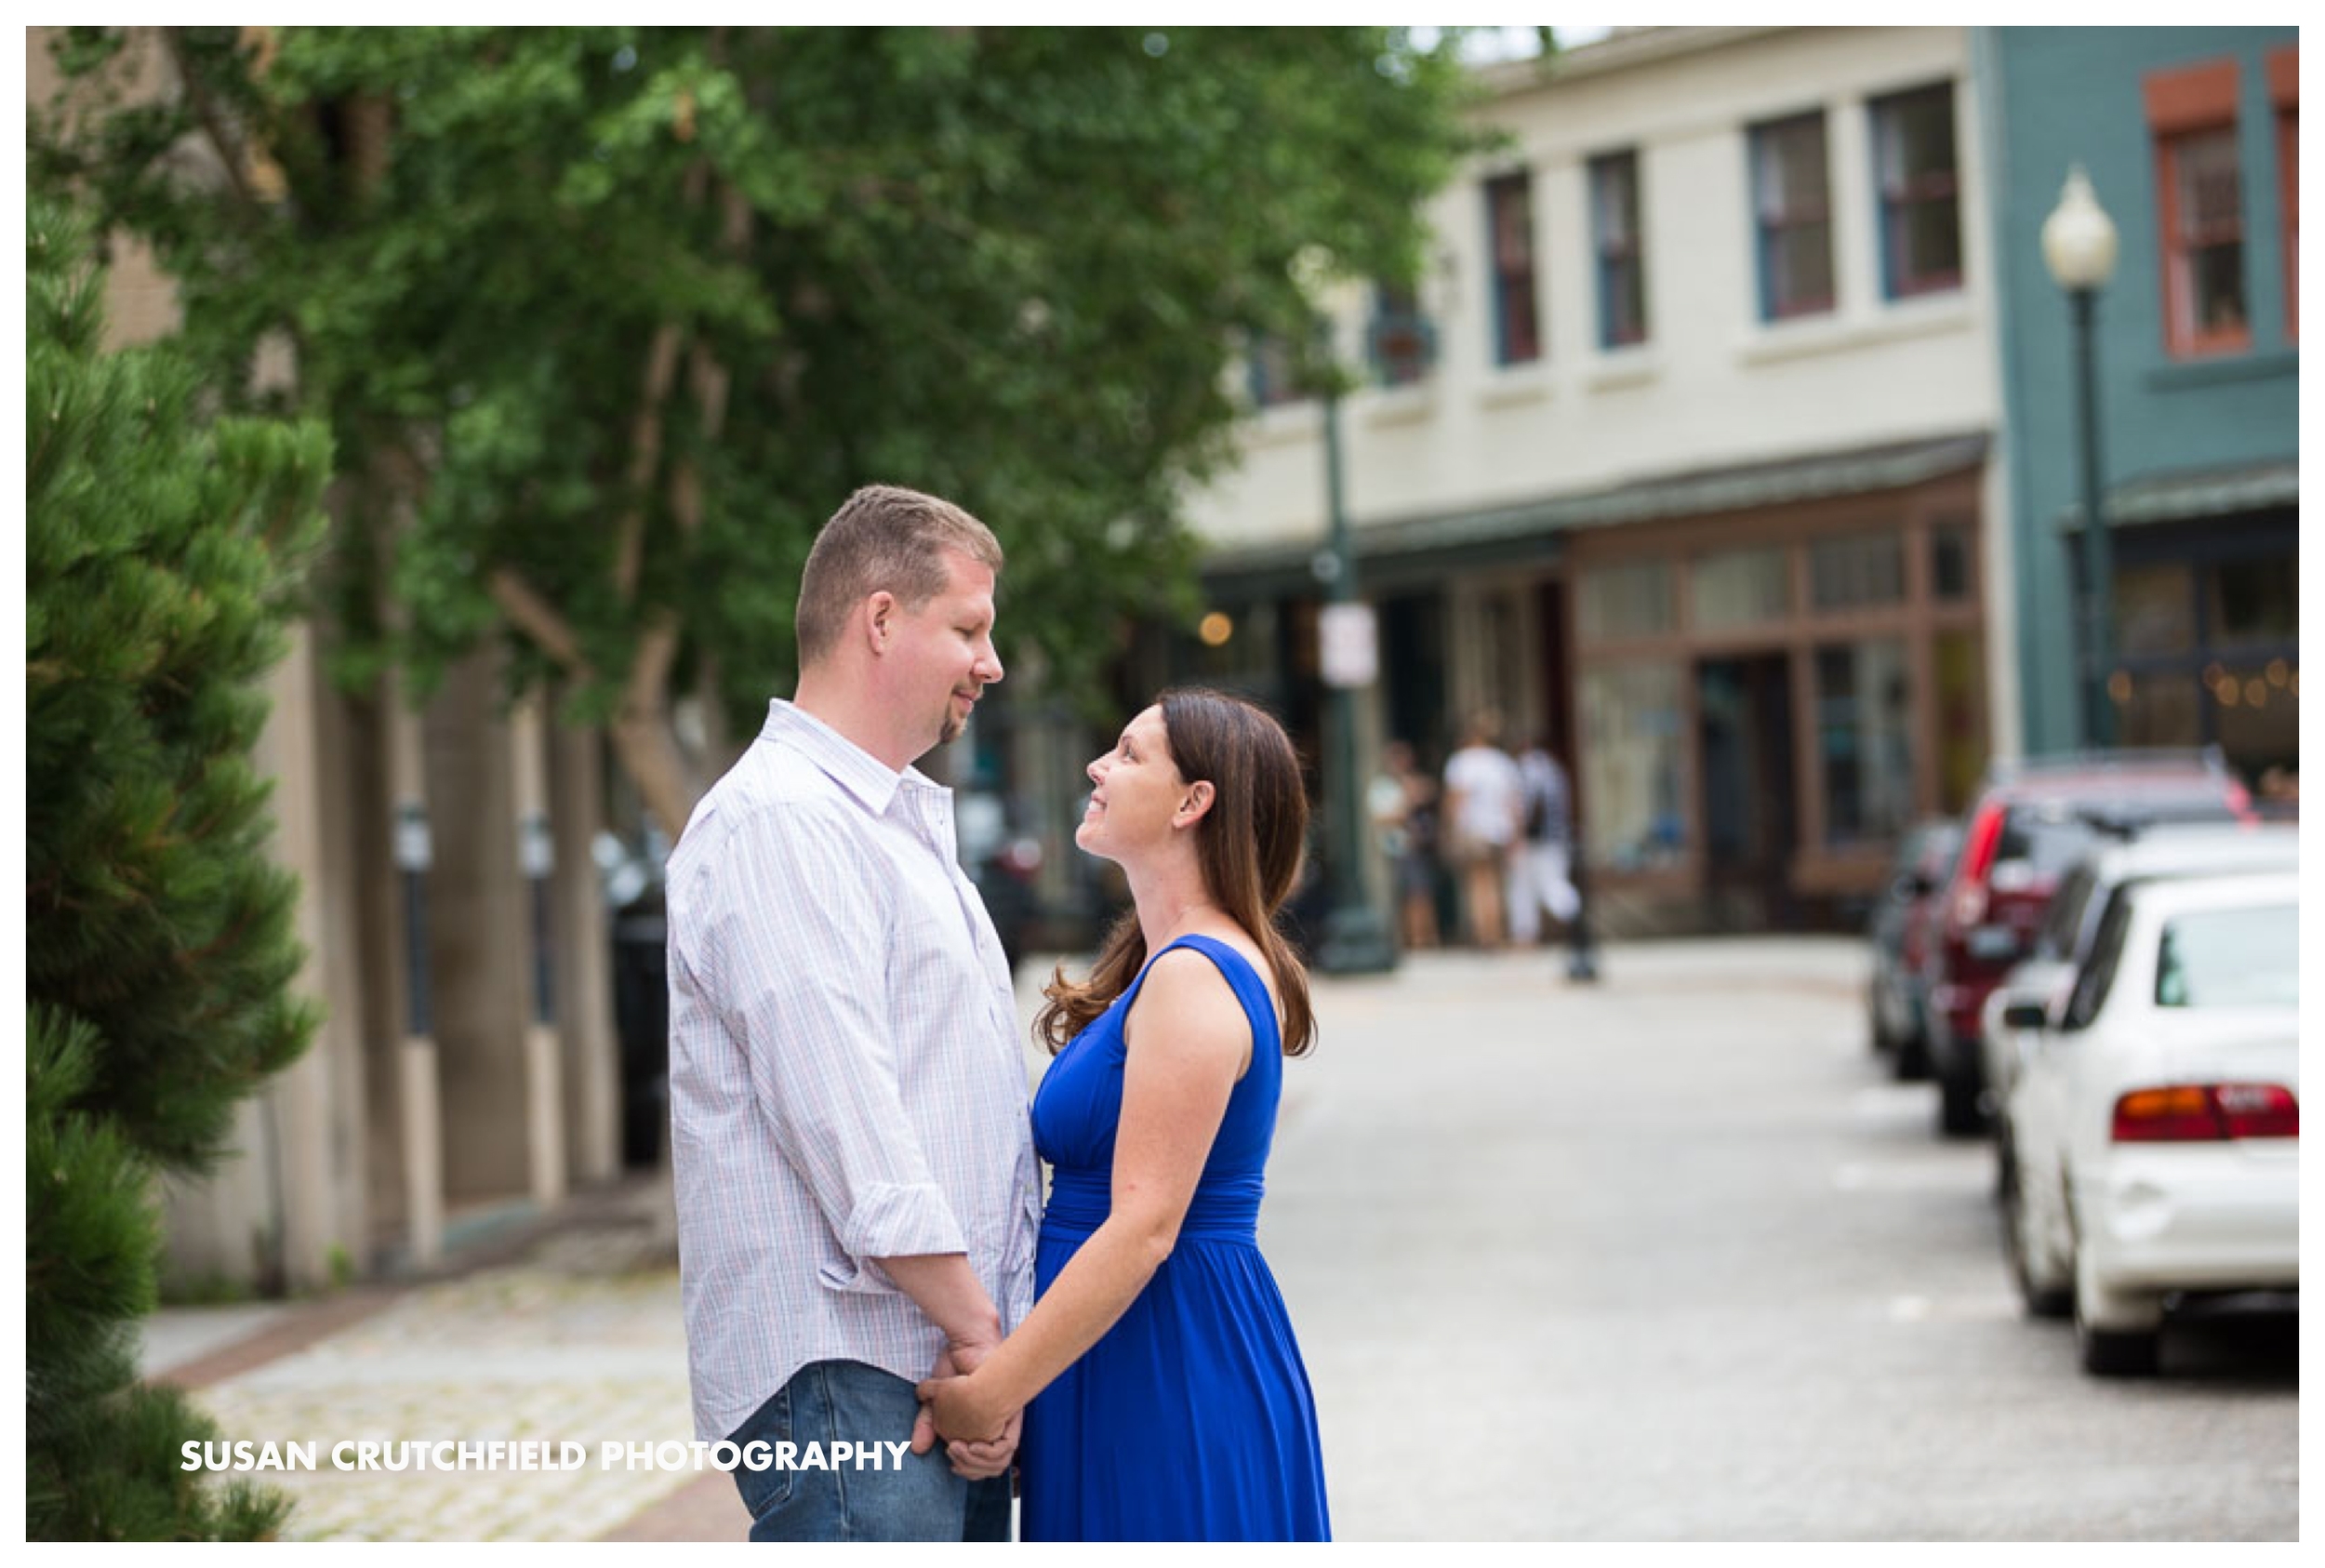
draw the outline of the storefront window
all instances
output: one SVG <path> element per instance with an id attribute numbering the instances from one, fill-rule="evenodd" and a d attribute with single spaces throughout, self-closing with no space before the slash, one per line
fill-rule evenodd
<path id="1" fill-rule="evenodd" d="M 1896 604 L 1904 599 L 1904 565 L 1902 542 L 1896 535 L 1883 533 L 1819 539 L 1810 545 L 1813 605 L 1818 610 L 1827 610 Z"/>
<path id="2" fill-rule="evenodd" d="M 1586 670 L 1579 681 L 1582 717 L 1583 836 L 1592 865 L 1618 871 L 1642 870 L 1677 862 L 1684 849 L 1690 828 L 1681 805 L 1681 673 L 1676 664 L 1641 663 Z"/>
<path id="3" fill-rule="evenodd" d="M 2289 660 L 2281 658 L 2258 666 L 2232 662 L 2215 668 L 2208 684 L 2207 699 L 2215 705 L 2218 742 L 2229 764 L 2249 780 L 2258 779 L 2271 766 L 2297 769 L 2299 751 L 2298 718 L 2298 668 Z"/>
<path id="4" fill-rule="evenodd" d="M 2114 599 L 2116 645 L 2119 653 L 2132 656 L 2185 653 L 2196 646 L 2195 605 L 2188 567 L 2180 562 L 2117 569 L 2115 574 Z"/>
<path id="5" fill-rule="evenodd" d="M 1985 665 L 1981 638 L 1973 631 L 1938 632 L 1932 644 L 1935 703 L 1933 717 L 1938 762 L 1939 808 L 1947 815 L 1966 810 L 1987 764 Z"/>
<path id="6" fill-rule="evenodd" d="M 1971 563 L 1972 525 L 1967 523 L 1946 523 L 1932 530 L 1932 587 L 1934 599 L 1960 602 L 1973 597 Z"/>
<path id="7" fill-rule="evenodd" d="M 1656 635 L 1670 631 L 1674 626 L 1670 573 L 1665 561 L 1648 561 L 1593 568 L 1581 575 L 1577 606 L 1581 637 L 1591 641 Z"/>
<path id="8" fill-rule="evenodd" d="M 1693 623 L 1694 630 L 1710 631 L 1758 625 L 1786 618 L 1791 612 L 1787 551 L 1781 546 L 1711 552 L 1697 559 L 1692 571 Z"/>
<path id="9" fill-rule="evenodd" d="M 2198 679 L 2192 672 L 2175 671 L 2138 672 L 2118 675 L 2110 684 L 2117 698 L 2117 727 L 2119 743 L 2132 747 L 2192 747 L 2202 743 Z"/>
<path id="10" fill-rule="evenodd" d="M 2279 557 L 2219 563 L 2205 572 L 2213 642 L 2223 644 L 2260 641 L 2292 641 L 2298 634 L 2298 559 Z"/>
<path id="11" fill-rule="evenodd" d="M 1826 804 L 1827 842 L 1833 846 L 1893 837 L 1908 824 L 1913 809 L 1909 698 L 1904 644 L 1898 639 L 1880 639 L 1816 649 L 1816 692 L 1819 754 Z"/>

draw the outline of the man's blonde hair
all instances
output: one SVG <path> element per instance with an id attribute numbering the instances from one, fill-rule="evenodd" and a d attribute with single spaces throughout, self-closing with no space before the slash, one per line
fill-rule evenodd
<path id="1" fill-rule="evenodd" d="M 908 610 L 917 611 L 950 585 L 949 551 L 958 551 L 1000 573 L 1004 553 L 991 530 L 964 510 L 942 498 L 897 486 L 874 485 L 855 491 L 819 531 L 804 570 L 795 619 L 801 667 L 815 664 L 834 646 L 855 605 L 881 590 L 893 593 Z"/>

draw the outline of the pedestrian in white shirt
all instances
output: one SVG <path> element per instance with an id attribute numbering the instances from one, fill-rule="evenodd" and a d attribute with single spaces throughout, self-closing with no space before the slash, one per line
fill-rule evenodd
<path id="1" fill-rule="evenodd" d="M 996 931 L 956 858 L 952 796 L 911 765 L 928 749 L 959 737 L 981 691 L 1003 674 L 992 638 L 1000 547 L 986 526 L 952 503 L 908 490 L 872 485 L 853 495 L 818 534 L 804 572 L 797 618 L 801 674 L 793 701 L 776 700 L 757 741 L 698 804 L 667 867 L 672 1143 L 683 1297 L 697 1438 L 768 1445 L 848 1442 L 883 1458 L 877 1468 L 735 1469 L 755 1540 L 1007 1538 L 1014 1428 L 1003 1442 L 913 1452 L 919 1380 L 976 1366 L 1029 1309 L 1040 1194 L 1012 986 Z"/>
<path id="2" fill-rule="evenodd" d="M 1570 878 L 1572 829 L 1569 786 L 1565 772 L 1549 751 L 1547 739 L 1536 736 L 1518 759 L 1523 803 L 1521 839 L 1513 860 L 1510 886 L 1510 926 L 1513 941 L 1522 946 L 1534 944 L 1540 935 L 1540 915 L 1545 908 L 1561 924 L 1571 924 L 1579 910 L 1580 897 Z"/>
<path id="3" fill-rule="evenodd" d="M 1499 746 L 1500 716 L 1488 710 L 1474 716 L 1464 735 L 1464 745 L 1446 762 L 1445 776 L 1447 836 L 1462 892 L 1465 921 L 1472 942 L 1495 950 L 1505 945 L 1503 895 L 1521 826 L 1522 791 L 1517 764 Z"/>

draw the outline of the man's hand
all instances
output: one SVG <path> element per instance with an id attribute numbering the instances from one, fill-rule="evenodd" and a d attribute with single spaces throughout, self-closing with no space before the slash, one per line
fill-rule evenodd
<path id="1" fill-rule="evenodd" d="M 947 1454 L 955 1472 L 969 1480 L 983 1480 L 1004 1474 L 1010 1467 L 1021 1435 L 1021 1412 L 1012 1414 L 997 1436 L 982 1441 L 949 1441 Z M 923 1384 L 923 1394 L 932 1384 L 957 1378 L 974 1369 L 994 1349 L 990 1344 L 950 1344 L 940 1353 L 927 1383 Z M 916 1455 L 929 1451 L 939 1435 L 934 1406 L 924 1401 L 920 1406 L 910 1438 L 910 1452 Z"/>

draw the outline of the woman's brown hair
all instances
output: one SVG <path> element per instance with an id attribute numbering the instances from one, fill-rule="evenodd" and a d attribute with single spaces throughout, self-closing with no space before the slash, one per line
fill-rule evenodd
<path id="1" fill-rule="evenodd" d="M 1275 920 L 1298 881 L 1305 847 L 1308 804 L 1296 752 L 1279 721 L 1244 698 L 1204 688 L 1165 690 L 1159 698 L 1168 751 L 1182 780 L 1212 782 L 1215 796 L 1210 810 L 1195 826 L 1197 856 L 1208 897 L 1258 943 L 1274 977 L 1283 1010 L 1282 1036 L 1286 1056 L 1303 1056 L 1310 1049 L 1315 1030 L 1305 968 Z M 1043 993 L 1048 1000 L 1035 1020 L 1034 1030 L 1054 1055 L 1128 990 L 1146 962 L 1146 942 L 1134 908 L 1119 918 L 1108 934 L 1088 980 L 1076 986 L 1057 968 Z"/>

